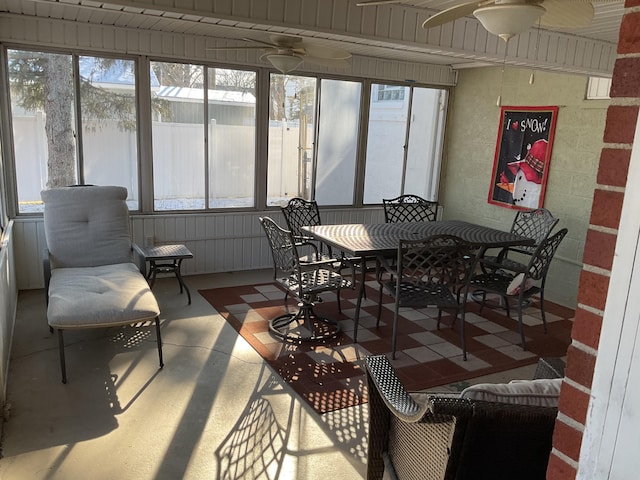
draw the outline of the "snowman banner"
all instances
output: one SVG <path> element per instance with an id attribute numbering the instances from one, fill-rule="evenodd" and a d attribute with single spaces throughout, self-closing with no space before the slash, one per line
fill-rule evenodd
<path id="1" fill-rule="evenodd" d="M 517 209 L 530 209 L 542 207 L 547 179 L 558 110 L 558 106 L 536 107 L 506 107 L 501 107 L 499 132 L 497 138 L 491 182 L 488 198 L 489 203 Z"/>

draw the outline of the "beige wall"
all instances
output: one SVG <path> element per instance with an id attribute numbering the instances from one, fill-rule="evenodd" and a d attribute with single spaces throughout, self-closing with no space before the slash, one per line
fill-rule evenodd
<path id="1" fill-rule="evenodd" d="M 530 70 L 506 68 L 502 88 L 502 106 L 560 106 L 557 121 L 544 206 L 560 219 L 557 228 L 567 227 L 569 232 L 558 252 L 548 278 L 546 298 L 571 307 L 575 307 L 584 243 L 589 222 L 590 212 L 602 142 L 608 100 L 585 100 L 587 77 L 552 73 L 536 72 L 533 85 L 529 83 Z M 516 211 L 487 203 L 500 114 L 500 110 L 496 103 L 500 93 L 501 67 L 463 70 L 459 71 L 459 81 L 451 97 L 448 133 L 439 201 L 443 205 L 445 219 L 457 218 L 471 220 L 502 229 L 509 229 Z"/>

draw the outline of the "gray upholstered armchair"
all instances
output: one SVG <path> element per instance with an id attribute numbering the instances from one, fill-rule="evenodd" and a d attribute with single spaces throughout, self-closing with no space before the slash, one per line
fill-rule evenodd
<path id="1" fill-rule="evenodd" d="M 44 204 L 44 221 L 47 246 L 43 259 L 47 302 L 47 317 L 50 328 L 58 332 L 60 360 L 63 384 L 67 381 L 65 360 L 63 330 L 80 329 L 117 326 L 150 321 L 155 321 L 160 368 L 163 366 L 158 304 L 138 266 L 133 261 L 128 208 L 126 203 L 127 191 L 124 187 L 108 186 L 76 186 L 45 190 L 41 193 Z"/>
<path id="2" fill-rule="evenodd" d="M 517 381 L 506 384 L 488 384 L 471 386 L 460 394 L 408 394 L 398 379 L 393 368 L 385 356 L 368 356 L 365 360 L 368 384 L 369 430 L 367 480 L 384 478 L 406 480 L 495 480 L 499 479 L 544 480 L 551 447 L 553 430 L 557 413 L 557 402 L 562 378 Z M 540 364 L 535 376 L 556 377 L 563 374 L 552 368 L 541 368 Z"/>

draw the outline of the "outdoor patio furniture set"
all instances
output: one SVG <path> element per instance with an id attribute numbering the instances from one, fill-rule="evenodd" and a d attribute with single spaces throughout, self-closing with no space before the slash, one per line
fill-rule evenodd
<path id="1" fill-rule="evenodd" d="M 399 308 L 433 306 L 441 310 L 453 310 L 459 322 L 461 347 L 466 360 L 464 330 L 465 304 L 471 291 L 484 303 L 488 292 L 502 297 L 506 309 L 512 301 L 517 304 L 522 347 L 526 349 L 521 308 L 530 297 L 537 296 L 545 329 L 544 298 L 545 278 L 552 259 L 567 229 L 549 235 L 557 220 L 545 209 L 517 213 L 510 233 L 462 221 L 436 221 L 437 204 L 409 195 L 383 201 L 386 224 L 322 225 L 317 203 L 295 198 L 283 209 L 289 230 L 281 227 L 269 217 L 260 218 L 272 253 L 275 279 L 298 303 L 298 310 L 271 319 L 270 332 L 287 342 L 314 341 L 337 335 L 340 330 L 337 321 L 317 315 L 313 310 L 321 292 L 336 291 L 340 308 L 340 290 L 359 285 L 353 336 L 357 341 L 357 328 L 365 281 L 372 259 L 376 261 L 375 276 L 380 288 L 379 305 L 384 292 L 395 300 L 391 356 L 395 356 Z M 550 448 L 559 382 L 536 384 L 532 397 L 550 399 L 552 404 L 541 406 L 505 405 L 504 390 L 495 397 L 426 396 L 419 400 L 405 392 L 386 356 L 369 356 L 364 363 L 368 375 L 370 413 L 368 478 L 380 478 L 384 469 L 393 478 L 542 478 Z M 158 304 L 154 296 L 145 275 L 145 249 L 134 248 L 131 241 L 125 188 L 77 186 L 42 191 L 47 247 L 44 259 L 48 325 L 58 333 L 62 382 L 67 383 L 63 331 L 70 329 L 155 324 L 160 369 L 163 363 Z M 554 369 L 547 368 L 545 376 L 562 377 L 562 367 L 553 362 Z M 493 460 L 497 451 L 515 458 L 506 462 Z M 486 255 L 489 248 L 500 248 L 498 255 Z M 352 275 L 342 275 L 348 267 Z"/>

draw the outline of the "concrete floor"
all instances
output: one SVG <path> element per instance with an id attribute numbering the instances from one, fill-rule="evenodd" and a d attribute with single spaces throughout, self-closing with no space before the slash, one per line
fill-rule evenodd
<path id="1" fill-rule="evenodd" d="M 180 295 L 175 278 L 159 278 L 154 288 L 161 310 L 165 367 L 159 371 L 154 327 L 101 329 L 65 333 L 68 383 L 61 384 L 56 336 L 48 332 L 43 291 L 22 291 L 20 295 L 10 369 L 0 465 L 1 480 L 71 479 L 114 480 L 181 479 L 363 479 L 366 471 L 366 404 L 319 416 L 293 393 L 248 344 L 196 292 L 201 289 L 271 281 L 271 270 L 185 277 L 192 294 L 192 305 L 187 305 L 186 295 Z M 534 366 L 473 380 L 469 383 L 531 378 Z"/>

